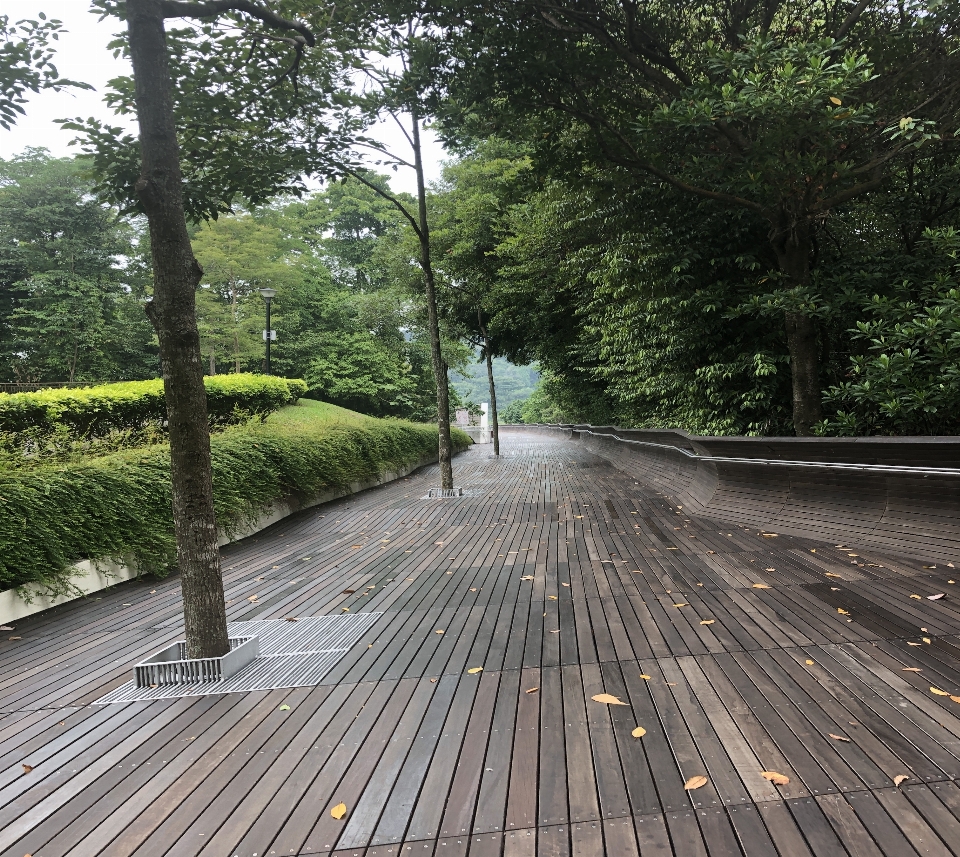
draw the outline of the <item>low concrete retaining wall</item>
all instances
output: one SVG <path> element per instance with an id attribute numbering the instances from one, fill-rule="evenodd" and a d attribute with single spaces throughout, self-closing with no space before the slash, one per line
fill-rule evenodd
<path id="1" fill-rule="evenodd" d="M 960 559 L 960 437 L 862 438 L 785 438 L 697 437 L 681 431 L 629 430 L 603 426 L 567 425 L 514 427 L 518 429 L 571 438 L 622 471 L 673 496 L 688 511 L 726 521 L 778 532 L 876 548 L 903 555 L 943 561 Z"/>
<path id="2" fill-rule="evenodd" d="M 0 591 L 0 624 L 12 622 L 136 577 L 138 572 L 125 565 L 109 560 L 92 561 L 85 560 L 75 564 L 76 574 L 70 580 L 83 594 L 51 597 L 44 594 L 42 588 L 34 585 L 24 587 L 28 595 L 26 599 L 15 589 Z M 293 497 L 284 498 L 268 507 L 245 527 L 220 535 L 218 543 L 222 546 L 254 534 L 296 512 L 402 478 L 424 466 L 438 461 L 438 455 L 426 456 L 411 464 L 396 470 L 384 471 L 374 478 L 352 483 L 348 486 L 319 493 L 305 501 L 299 501 Z"/>

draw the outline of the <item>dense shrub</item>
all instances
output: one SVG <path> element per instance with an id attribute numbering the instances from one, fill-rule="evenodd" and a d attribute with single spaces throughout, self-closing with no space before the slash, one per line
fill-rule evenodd
<path id="1" fill-rule="evenodd" d="M 162 379 L 145 381 L 125 382 L 75 389 L 50 389 L 27 393 L 0 394 L 0 433 L 36 432 L 52 434 L 64 429 L 82 438 L 104 437 L 112 432 L 143 429 L 148 426 L 162 426 L 166 418 Z M 214 427 L 234 422 L 237 413 L 265 415 L 296 401 L 307 389 L 305 382 L 252 374 L 210 376 L 205 379 L 210 420 Z"/>
<path id="2" fill-rule="evenodd" d="M 52 592 L 69 592 L 69 566 L 80 559 L 122 558 L 146 571 L 164 572 L 174 564 L 168 449 L 164 444 L 144 450 L 135 450 L 93 459 L 83 464 L 0 473 L 0 590 L 37 582 Z M 291 494 L 303 497 L 373 477 L 387 467 L 408 464 L 437 450 L 437 428 L 394 420 L 357 419 L 347 422 L 273 419 L 230 428 L 211 438 L 217 523 L 222 531 L 232 532 L 274 500 Z M 464 433 L 454 431 L 455 448 L 464 449 L 471 442 Z M 313 402 L 277 415 L 326 407 Z"/>

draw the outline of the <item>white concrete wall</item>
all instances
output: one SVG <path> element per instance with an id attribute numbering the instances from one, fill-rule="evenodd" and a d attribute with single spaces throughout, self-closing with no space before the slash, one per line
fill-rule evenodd
<path id="1" fill-rule="evenodd" d="M 136 577 L 137 572 L 129 567 L 110 560 L 85 560 L 75 564 L 76 573 L 71 581 L 84 595 L 66 595 L 51 597 L 43 593 L 43 588 L 34 584 L 23 587 L 29 597 L 24 598 L 16 588 L 0 592 L 0 624 L 6 624 Z M 292 497 L 280 500 L 263 510 L 259 516 L 247 526 L 229 534 L 222 533 L 218 541 L 221 546 L 256 533 L 296 512 L 402 478 L 423 466 L 438 461 L 438 456 L 434 453 L 395 471 L 384 471 L 375 478 L 353 483 L 345 489 L 334 489 L 322 492 L 302 504 Z"/>

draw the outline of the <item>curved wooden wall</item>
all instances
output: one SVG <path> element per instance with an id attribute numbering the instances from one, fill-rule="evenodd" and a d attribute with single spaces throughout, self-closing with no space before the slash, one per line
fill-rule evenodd
<path id="1" fill-rule="evenodd" d="M 689 512 L 775 532 L 872 547 L 899 554 L 934 560 L 960 560 L 960 438 L 786 438 L 696 437 L 677 430 L 633 430 L 579 425 L 575 426 L 518 426 L 514 428 L 570 437 L 617 468 L 671 495 Z"/>

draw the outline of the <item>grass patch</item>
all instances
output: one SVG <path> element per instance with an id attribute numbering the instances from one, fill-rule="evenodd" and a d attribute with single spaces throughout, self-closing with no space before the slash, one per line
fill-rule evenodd
<path id="1" fill-rule="evenodd" d="M 144 449 L 124 451 L 76 463 L 0 473 L 0 591 L 34 582 L 53 594 L 70 592 L 70 566 L 82 559 L 115 559 L 134 564 L 141 571 L 164 573 L 176 564 L 170 502 L 169 451 L 165 443 Z M 405 466 L 437 451 L 436 426 L 371 418 L 328 404 L 303 399 L 299 404 L 283 408 L 264 420 L 228 429 L 211 437 L 216 513 L 220 530 L 233 534 L 273 501 L 291 495 L 301 499 L 374 477 L 384 470 Z M 453 430 L 454 449 L 461 450 L 471 444 L 467 434 Z"/>

